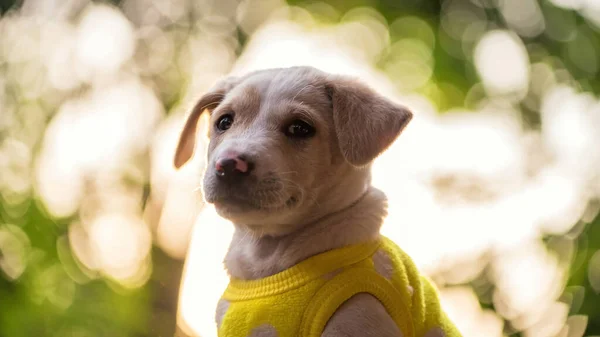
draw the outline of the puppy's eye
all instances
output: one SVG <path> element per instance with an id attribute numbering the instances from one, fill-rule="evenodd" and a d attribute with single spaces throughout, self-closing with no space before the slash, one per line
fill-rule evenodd
<path id="1" fill-rule="evenodd" d="M 233 123 L 234 120 L 232 115 L 228 114 L 227 114 L 220 117 L 215 124 L 217 129 L 221 131 L 224 131 L 229 129 Z"/>
<path id="2" fill-rule="evenodd" d="M 284 131 L 287 136 L 293 138 L 307 138 L 313 136 L 315 133 L 315 128 L 306 122 L 299 120 L 295 120 L 288 125 Z"/>

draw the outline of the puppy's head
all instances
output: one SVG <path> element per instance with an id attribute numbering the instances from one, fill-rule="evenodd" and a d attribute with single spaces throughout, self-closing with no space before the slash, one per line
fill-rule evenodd
<path id="1" fill-rule="evenodd" d="M 244 226 L 260 235 L 284 235 L 327 214 L 346 207 L 362 195 L 370 183 L 369 164 L 394 141 L 412 117 L 412 113 L 377 94 L 367 87 L 346 77 L 329 75 L 310 66 L 258 71 L 239 78 L 228 78 L 217 85 L 200 99 L 187 121 L 180 138 L 175 158 L 175 166 L 179 167 L 189 160 L 194 151 L 196 127 L 201 114 L 207 110 L 210 114 L 208 160 L 204 180 L 204 196 L 207 202 L 213 203 L 218 213 L 238 226 Z"/>

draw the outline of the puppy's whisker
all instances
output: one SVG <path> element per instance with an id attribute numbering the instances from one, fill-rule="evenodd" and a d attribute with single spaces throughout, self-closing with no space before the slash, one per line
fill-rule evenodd
<path id="1" fill-rule="evenodd" d="M 319 203 L 317 198 L 315 194 L 313 193 L 309 193 L 308 195 L 316 206 L 316 207 L 320 209 L 321 207 L 320 203 Z"/>
<path id="2" fill-rule="evenodd" d="M 299 173 L 296 171 L 286 171 L 284 172 L 279 172 L 276 174 L 281 175 L 296 175 Z"/>

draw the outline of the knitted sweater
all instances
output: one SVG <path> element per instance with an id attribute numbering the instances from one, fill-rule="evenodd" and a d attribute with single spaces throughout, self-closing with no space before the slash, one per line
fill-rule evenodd
<path id="1" fill-rule="evenodd" d="M 218 333 L 220 337 L 319 337 L 333 314 L 346 300 L 359 293 L 369 293 L 380 301 L 401 331 L 404 337 L 461 337 L 460 333 L 441 309 L 436 289 L 428 279 L 419 274 L 412 260 L 396 245 L 389 239 L 383 237 L 377 241 L 335 249 L 312 257 L 280 273 L 262 279 L 246 281 L 237 279 L 231 280 L 218 305 L 217 314 Z"/>

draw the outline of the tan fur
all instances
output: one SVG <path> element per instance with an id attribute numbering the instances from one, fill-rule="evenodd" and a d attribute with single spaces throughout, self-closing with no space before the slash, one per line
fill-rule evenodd
<path id="1" fill-rule="evenodd" d="M 181 167 L 192 155 L 197 121 L 204 108 L 210 112 L 210 130 L 223 114 L 234 114 L 234 122 L 229 130 L 222 132 L 211 131 L 208 152 L 208 165 L 204 180 L 204 198 L 213 204 L 218 213 L 233 222 L 236 229 L 225 262 L 228 272 L 238 279 L 257 279 L 280 272 L 311 256 L 336 248 L 376 238 L 387 208 L 385 195 L 371 186 L 370 163 L 395 140 L 413 116 L 408 110 L 378 95 L 366 86 L 346 77 L 330 75 L 309 67 L 295 67 L 254 72 L 242 77 L 229 79 L 219 84 L 202 98 L 190 116 L 183 131 L 174 164 Z M 323 336 L 399 336 L 399 332 L 381 304 L 371 296 L 360 294 L 343 304 L 327 325 Z M 214 161 L 225 152 L 235 149 L 257 164 L 251 176 L 233 190 L 224 188 L 214 173 Z M 295 119 L 304 120 L 316 128 L 315 136 L 306 140 L 298 141 L 289 139 L 282 131 Z M 226 198 L 232 193 L 244 201 L 233 202 Z"/>
<path id="2" fill-rule="evenodd" d="M 355 336 L 372 337 L 397 337 L 403 335 L 392 319 L 387 313 L 385 307 L 374 297 L 368 294 L 356 294 L 343 304 L 340 307 L 333 315 L 322 334 L 323 337 Z"/>

